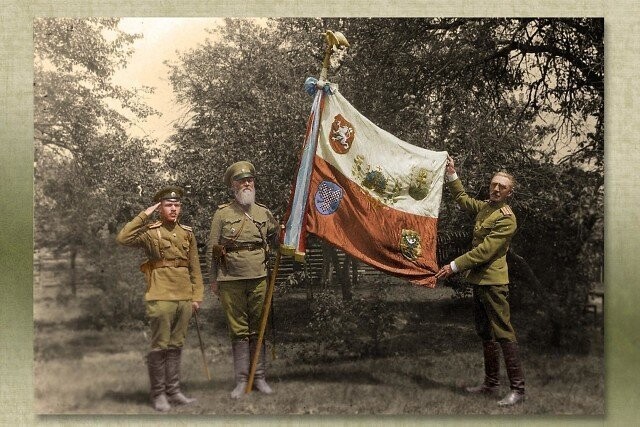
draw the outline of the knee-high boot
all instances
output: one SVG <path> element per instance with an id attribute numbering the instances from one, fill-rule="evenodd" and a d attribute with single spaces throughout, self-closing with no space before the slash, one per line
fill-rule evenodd
<path id="1" fill-rule="evenodd" d="M 272 394 L 273 390 L 266 381 L 266 366 L 265 368 L 266 360 L 266 351 L 264 342 L 263 341 L 260 351 L 260 355 L 256 367 L 253 386 L 254 385 L 256 389 L 263 393 L 268 394 Z M 252 361 L 256 350 L 257 342 L 257 338 L 253 337 L 250 339 L 251 357 Z"/>
<path id="2" fill-rule="evenodd" d="M 171 404 L 181 405 L 193 403 L 196 399 L 187 397 L 181 392 L 180 385 L 180 371 L 182 348 L 170 348 L 166 350 L 167 357 L 166 358 L 166 392 L 168 399 Z"/>
<path id="3" fill-rule="evenodd" d="M 146 359 L 150 383 L 150 397 L 153 408 L 157 411 L 164 412 L 168 411 L 171 407 L 167 399 L 166 390 L 166 377 L 165 373 L 166 357 L 166 350 L 162 349 L 158 349 L 148 352 Z"/>
<path id="4" fill-rule="evenodd" d="M 500 343 L 510 384 L 510 391 L 505 398 L 499 401 L 497 405 L 504 406 L 509 406 L 525 401 L 525 384 L 523 371 L 519 356 L 518 345 L 516 342 L 502 342 Z"/>
<path id="5" fill-rule="evenodd" d="M 468 387 L 465 390 L 470 393 L 492 394 L 498 392 L 499 388 L 499 355 L 500 351 L 498 342 L 494 341 L 483 341 L 484 370 L 485 372 L 484 382 L 478 386 Z"/>
<path id="6" fill-rule="evenodd" d="M 250 362 L 250 358 L 249 341 L 245 339 L 242 340 L 232 341 L 232 348 L 234 372 L 235 387 L 231 393 L 231 397 L 234 399 L 240 399 L 245 393 L 245 391 L 248 381 Z"/>

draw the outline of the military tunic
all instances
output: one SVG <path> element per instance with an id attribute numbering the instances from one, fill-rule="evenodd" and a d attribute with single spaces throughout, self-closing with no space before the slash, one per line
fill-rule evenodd
<path id="1" fill-rule="evenodd" d="M 141 212 L 121 230 L 117 236 L 117 242 L 123 245 L 143 248 L 150 262 L 166 260 L 167 266 L 155 268 L 148 272 L 147 289 L 145 295 L 145 300 L 181 300 L 202 301 L 204 290 L 195 236 L 191 228 L 178 223 L 174 224 L 164 224 L 160 221 L 147 225 L 147 213 Z M 177 261 L 183 261 L 186 266 L 175 266 Z"/>
<path id="2" fill-rule="evenodd" d="M 254 203 L 246 214 L 238 202 L 234 201 L 220 206 L 213 216 L 207 251 L 207 261 L 210 272 L 210 277 L 220 282 L 243 279 L 253 279 L 266 277 L 267 273 L 266 264 L 266 248 L 264 239 L 269 240 L 278 230 L 278 224 L 270 211 L 263 205 Z M 220 257 L 216 256 L 221 249 L 224 248 L 224 255 Z"/>
<path id="3" fill-rule="evenodd" d="M 164 223 L 160 221 L 151 224 L 147 223 L 148 215 L 143 211 L 123 227 L 116 237 L 118 243 L 127 246 L 143 248 L 148 259 L 141 267 L 147 283 L 145 295 L 146 311 L 151 327 L 151 349 L 181 348 L 185 342 L 188 323 L 192 313 L 191 301 L 203 301 L 204 288 L 199 261 L 195 236 L 191 228 L 177 223 Z"/>
<path id="4" fill-rule="evenodd" d="M 460 180 L 456 179 L 448 184 L 454 198 L 461 208 L 468 212 L 476 215 L 472 244 L 473 249 L 458 257 L 454 261 L 460 271 L 465 271 L 467 282 L 480 285 L 489 284 L 509 284 L 509 279 L 506 258 L 510 243 L 517 227 L 515 216 L 508 205 L 503 202 L 497 203 L 476 200 L 467 195 Z"/>
<path id="5" fill-rule="evenodd" d="M 476 331 L 483 340 L 516 341 L 515 333 L 510 321 L 510 308 L 507 300 L 509 279 L 506 258 L 510 243 L 515 233 L 517 226 L 516 218 L 509 206 L 503 202 L 495 203 L 474 199 L 466 193 L 460 180 L 456 179 L 448 182 L 448 186 L 455 200 L 463 210 L 476 215 L 471 250 L 453 260 L 459 272 L 464 275 L 467 282 L 473 285 L 474 315 Z"/>
<path id="6" fill-rule="evenodd" d="M 219 206 L 213 217 L 207 251 L 207 261 L 212 281 L 217 281 L 219 286 L 220 300 L 226 314 L 230 337 L 232 341 L 242 340 L 251 337 L 257 333 L 264 303 L 266 287 L 268 242 L 275 236 L 278 230 L 278 224 L 270 211 L 264 206 L 256 203 L 252 205 L 247 214 L 236 201 Z"/>

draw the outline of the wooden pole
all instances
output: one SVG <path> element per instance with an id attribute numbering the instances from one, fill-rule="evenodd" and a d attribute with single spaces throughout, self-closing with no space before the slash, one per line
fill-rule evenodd
<path id="1" fill-rule="evenodd" d="M 211 378 L 210 373 L 208 367 L 204 350 L 204 345 L 201 336 L 200 328 L 198 318 L 197 310 L 194 310 L 193 315 L 194 313 L 194 318 L 196 326 L 199 343 L 203 361 L 204 369 L 208 379 L 210 382 Z"/>
<path id="2" fill-rule="evenodd" d="M 253 383 L 258 361 L 260 356 L 270 309 L 281 257 L 281 253 L 279 249 L 278 251 L 266 293 L 262 313 L 258 338 L 256 345 L 256 349 L 251 361 L 249 376 L 247 386 L 245 390 L 247 394 L 252 391 Z M 328 46 L 326 48 L 319 80 L 326 80 L 330 63 L 330 58 L 334 47 L 339 48 L 344 48 L 349 47 L 349 43 L 341 32 L 326 31 L 325 36 L 325 40 Z"/>
<path id="3" fill-rule="evenodd" d="M 266 292 L 264 305 L 263 305 L 258 338 L 256 345 L 256 349 L 251 361 L 249 376 L 245 393 L 250 393 L 252 389 L 254 377 L 258 361 L 261 354 L 261 350 L 269 315 L 277 275 L 281 257 L 281 252 L 278 251 Z"/>

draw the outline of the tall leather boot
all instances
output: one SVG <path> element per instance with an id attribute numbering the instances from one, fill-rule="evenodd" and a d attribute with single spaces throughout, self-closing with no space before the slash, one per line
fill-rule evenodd
<path id="1" fill-rule="evenodd" d="M 493 394 L 499 392 L 499 357 L 500 351 L 498 342 L 494 341 L 483 341 L 484 368 L 485 372 L 484 382 L 478 386 L 468 387 L 465 389 L 468 393 L 481 394 Z"/>
<path id="2" fill-rule="evenodd" d="M 171 404 L 178 405 L 190 404 L 196 401 L 196 399 L 187 397 L 180 391 L 180 371 L 182 348 L 170 348 L 166 350 L 167 357 L 166 358 L 166 392 L 168 399 Z"/>
<path id="3" fill-rule="evenodd" d="M 498 402 L 498 406 L 510 406 L 519 403 L 524 402 L 525 398 L 525 393 L 524 376 L 519 357 L 518 344 L 515 342 L 500 342 L 510 384 L 510 391 L 505 398 Z"/>
<path id="4" fill-rule="evenodd" d="M 162 349 L 158 349 L 148 352 L 146 359 L 150 382 L 150 397 L 153 408 L 157 411 L 164 412 L 169 411 L 171 407 L 167 399 L 165 391 L 165 378 L 166 350 Z"/>
<path id="5" fill-rule="evenodd" d="M 231 398 L 238 399 L 244 395 L 248 380 L 250 364 L 250 358 L 249 341 L 245 339 L 244 340 L 232 341 L 232 348 L 234 371 L 234 377 L 236 385 L 231 394 Z"/>
<path id="6" fill-rule="evenodd" d="M 260 355 L 256 367 L 253 384 L 256 389 L 263 393 L 268 394 L 272 394 L 273 390 L 268 384 L 265 379 L 266 374 L 265 363 L 266 356 L 265 358 L 266 351 L 264 341 L 260 350 Z M 252 361 L 256 350 L 257 342 L 257 338 L 253 337 L 250 339 L 251 359 Z"/>

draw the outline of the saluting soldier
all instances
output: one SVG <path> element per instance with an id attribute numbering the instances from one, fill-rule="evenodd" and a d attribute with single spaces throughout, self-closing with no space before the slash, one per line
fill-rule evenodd
<path id="1" fill-rule="evenodd" d="M 506 202 L 513 195 L 515 183 L 513 176 L 505 172 L 499 172 L 494 175 L 489 186 L 489 201 L 481 201 L 470 197 L 465 191 L 461 182 L 456 173 L 454 161 L 449 155 L 447 162 L 446 171 L 447 184 L 455 200 L 461 208 L 475 215 L 475 225 L 473 233 L 472 249 L 441 268 L 435 278 L 448 277 L 454 273 L 463 272 L 466 276 L 466 281 L 473 286 L 474 316 L 476 331 L 483 343 L 483 348 L 485 375 L 484 382 L 478 386 L 465 388 L 468 393 L 495 394 L 499 391 L 499 352 L 501 347 L 510 384 L 510 391 L 505 398 L 497 402 L 501 406 L 507 406 L 525 401 L 524 376 L 518 353 L 518 346 L 515 333 L 510 321 L 510 307 L 507 299 L 509 279 L 506 255 L 517 227 L 515 214 Z"/>
<path id="2" fill-rule="evenodd" d="M 255 201 L 255 167 L 247 161 L 239 161 L 228 167 L 224 175 L 224 182 L 233 191 L 234 199 L 228 203 L 219 206 L 213 216 L 207 252 L 207 261 L 210 269 L 211 289 L 214 294 L 218 295 L 226 316 L 232 346 L 235 386 L 231 394 L 232 398 L 237 399 L 243 396 L 248 382 L 250 363 L 256 350 L 258 334 L 267 285 L 267 267 L 269 246 L 276 243 L 278 224 L 267 207 Z M 270 395 L 273 391 L 265 379 L 265 349 L 263 344 L 254 376 L 254 387 L 260 391 Z"/>
<path id="3" fill-rule="evenodd" d="M 151 401 L 155 410 L 164 412 L 169 410 L 172 404 L 177 405 L 193 403 L 196 399 L 186 397 L 180 390 L 180 369 L 182 349 L 185 341 L 188 324 L 194 310 L 198 310 L 203 299 L 204 288 L 198 256 L 196 239 L 192 228 L 182 224 L 178 221 L 181 210 L 182 188 L 171 186 L 157 192 L 153 198 L 154 204 L 140 213 L 123 228 L 117 236 L 117 242 L 126 246 L 143 248 L 148 259 L 141 267 L 146 279 L 145 303 L 151 329 L 151 349 L 147 356 Z M 148 222 L 154 211 L 159 211 L 160 221 Z"/>

